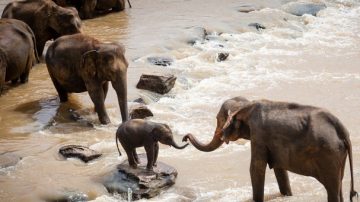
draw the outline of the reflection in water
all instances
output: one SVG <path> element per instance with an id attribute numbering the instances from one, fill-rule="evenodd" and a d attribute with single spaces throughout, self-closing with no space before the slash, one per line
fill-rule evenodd
<path id="1" fill-rule="evenodd" d="M 244 1 L 230 0 L 220 4 L 214 0 L 192 0 L 154 1 L 138 0 L 133 3 L 133 8 L 120 13 L 114 13 L 84 22 L 84 32 L 103 41 L 116 41 L 124 44 L 130 65 L 128 70 L 129 102 L 141 96 L 155 115 L 152 120 L 169 124 L 175 135 L 175 141 L 180 142 L 182 137 L 177 134 L 194 133 L 202 142 L 210 141 L 216 124 L 216 113 L 225 99 L 240 95 L 253 99 L 268 99 L 293 101 L 327 108 L 342 120 L 350 132 L 353 145 L 355 180 L 355 188 L 359 190 L 360 148 L 360 126 L 356 117 L 360 113 L 359 94 L 360 77 L 358 72 L 360 47 L 359 2 L 349 0 L 345 3 L 333 0 L 326 1 L 328 8 L 320 12 L 317 17 L 310 16 L 296 17 L 283 12 L 280 8 L 281 4 L 289 1 Z M 111 88 L 105 103 L 112 123 L 106 126 L 100 125 L 88 93 L 72 94 L 68 103 L 60 103 L 44 63 L 32 68 L 28 84 L 8 88 L 0 99 L 0 153 L 22 157 L 14 166 L 0 169 L 0 201 L 34 201 L 59 199 L 68 195 L 81 197 L 84 193 L 90 200 L 103 201 L 118 201 L 120 197 L 109 195 L 99 181 L 102 176 L 111 171 L 127 157 L 118 156 L 115 144 L 115 132 L 121 120 L 115 92 Z M 176 185 L 153 200 L 156 201 L 250 201 L 252 193 L 249 173 L 250 145 L 246 140 L 223 146 L 212 153 L 202 153 L 191 147 L 178 151 L 162 145 L 159 156 L 160 160 L 176 167 L 179 173 Z M 326 201 L 326 193 L 323 187 L 313 178 L 290 174 L 294 196 L 284 198 L 279 196 L 275 177 L 269 169 L 266 177 L 265 196 L 267 201 Z M 136 89 L 135 86 L 141 74 L 154 72 L 171 73 L 178 77 L 175 87 L 169 94 L 162 96 Z M 62 145 L 80 144 L 103 153 L 101 158 L 88 164 L 73 159 L 65 160 L 59 157 L 58 150 Z M 172 66 L 160 67 L 149 64 L 146 59 L 151 56 L 169 56 L 175 60 Z M 251 4 L 265 9 L 245 14 L 238 12 L 239 7 Z M 350 177 L 347 163 L 343 183 L 344 196 L 348 196 Z M 247 25 L 251 23 L 260 23 L 267 28 L 260 31 Z M 218 63 L 217 58 L 218 53 L 229 53 L 227 60 Z"/>

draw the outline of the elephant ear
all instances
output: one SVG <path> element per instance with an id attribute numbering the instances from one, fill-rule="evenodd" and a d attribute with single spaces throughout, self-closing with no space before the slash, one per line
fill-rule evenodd
<path id="1" fill-rule="evenodd" d="M 247 122 L 251 114 L 258 104 L 256 103 L 250 103 L 238 109 L 231 113 L 230 109 L 229 111 L 228 109 L 228 117 L 223 127 L 223 131 L 224 130 L 229 127 L 232 122 L 236 120 L 243 121 Z"/>
<path id="2" fill-rule="evenodd" d="M 80 67 L 80 74 L 84 76 L 86 77 L 84 78 L 93 78 L 96 74 L 97 73 L 96 68 L 97 59 L 99 54 L 97 50 L 91 50 L 87 52 L 86 52 L 82 55 Z"/>
<path id="3" fill-rule="evenodd" d="M 160 139 L 161 131 L 159 127 L 155 126 L 150 133 L 150 134 L 152 137 L 154 141 L 159 141 Z"/>

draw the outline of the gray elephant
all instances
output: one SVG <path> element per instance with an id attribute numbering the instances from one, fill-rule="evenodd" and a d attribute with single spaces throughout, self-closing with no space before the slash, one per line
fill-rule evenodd
<path id="1" fill-rule="evenodd" d="M 57 5 L 51 0 L 29 0 L 27 1 L 18 1 L 9 3 L 5 8 L 2 14 L 2 18 L 10 18 L 17 19 L 23 21 L 29 25 L 33 31 L 35 35 L 36 41 L 36 50 L 41 57 L 45 44 L 48 40 L 55 39 L 61 36 L 70 34 L 79 33 L 81 32 L 81 21 L 75 8 L 63 8 Z"/>
<path id="2" fill-rule="evenodd" d="M 121 11 L 125 9 L 125 0 L 53 0 L 55 3 L 63 7 L 70 7 L 68 6 L 75 7 L 78 11 L 81 19 L 86 19 L 93 18 L 96 14 L 101 13 L 112 11 Z M 131 5 L 129 0 L 128 1 L 128 3 L 131 9 Z"/>
<path id="3" fill-rule="evenodd" d="M 349 156 L 351 179 L 350 202 L 357 193 L 354 189 L 353 172 L 352 149 L 348 132 L 341 122 L 333 115 L 329 112 L 323 109 L 315 107 L 283 102 L 276 102 L 264 100 L 259 101 L 252 101 L 245 105 L 240 107 L 229 115 L 223 128 L 222 139 L 227 143 L 231 140 L 242 138 L 247 139 L 251 141 L 251 159 L 250 172 L 253 191 L 253 200 L 257 202 L 263 201 L 264 195 L 264 185 L 266 166 L 274 168 L 281 192 L 287 195 L 291 195 L 290 183 L 286 171 L 290 171 L 299 174 L 313 177 L 323 184 L 327 192 L 329 202 L 343 202 L 342 182 L 347 155 Z"/>
<path id="4" fill-rule="evenodd" d="M 123 123 L 128 119 L 127 94 L 127 71 L 128 63 L 124 55 L 125 50 L 122 45 L 115 43 L 103 43 L 91 37 L 81 34 L 75 34 L 58 38 L 54 43 L 50 45 L 45 58 L 48 70 L 51 78 L 60 98 L 61 103 L 68 101 L 68 93 L 79 93 L 87 90 L 93 102 L 101 124 L 108 124 L 110 120 L 106 111 L 104 103 L 107 93 L 110 80 L 117 94 Z"/>
<path id="5" fill-rule="evenodd" d="M 13 19 L 0 19 L 0 95 L 1 95 L 5 82 L 12 81 L 12 83 L 16 83 L 20 79 L 21 83 L 25 83 L 28 81 L 29 73 L 32 67 L 38 60 L 37 51 L 36 53 L 35 44 L 36 44 L 34 35 L 31 29 L 28 25 L 21 21 Z"/>
<path id="6" fill-rule="evenodd" d="M 147 156 L 147 170 L 153 170 L 153 166 L 156 166 L 159 148 L 158 142 L 161 142 L 163 144 L 172 146 L 177 149 L 184 149 L 188 144 L 181 146 L 177 145 L 173 138 L 172 132 L 168 125 L 159 123 L 152 122 L 140 119 L 132 119 L 120 125 L 116 133 L 116 143 L 119 154 L 121 157 L 121 153 L 118 146 L 118 139 L 126 152 L 128 157 L 129 165 L 136 169 L 139 162 L 138 156 L 136 152 L 136 148 L 144 146 Z"/>

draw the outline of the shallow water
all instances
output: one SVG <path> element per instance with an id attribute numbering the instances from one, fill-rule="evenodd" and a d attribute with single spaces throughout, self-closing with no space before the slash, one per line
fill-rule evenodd
<path id="1" fill-rule="evenodd" d="M 358 1 L 324 1 L 328 8 L 320 12 L 317 17 L 310 16 L 296 17 L 281 11 L 281 5 L 287 1 L 241 1 L 229 0 L 223 3 L 213 0 L 160 0 L 153 1 L 137 0 L 132 2 L 133 8 L 122 12 L 84 21 L 84 32 L 105 41 L 118 41 L 124 44 L 127 50 L 126 55 L 130 63 L 129 73 L 129 102 L 139 97 L 143 98 L 155 115 L 151 120 L 170 124 L 178 143 L 185 133 L 191 132 L 203 141 L 210 141 L 216 124 L 215 116 L 223 101 L 234 96 L 242 95 L 250 99 L 266 99 L 290 101 L 324 107 L 340 118 L 349 131 L 353 145 L 355 188 L 360 191 L 360 127 L 357 116 L 360 112 L 360 72 L 360 22 L 360 5 Z M 107 194 L 106 189 L 96 181 L 100 176 L 114 169 L 125 157 L 118 157 L 113 136 L 121 119 L 114 91 L 110 91 L 106 103 L 112 123 L 109 127 L 100 125 L 87 93 L 72 95 L 68 104 L 60 104 L 44 64 L 40 64 L 32 69 L 29 83 L 15 87 L 8 86 L 4 95 L 0 97 L 0 153 L 14 153 L 24 158 L 15 166 L 0 170 L 0 201 L 35 201 L 44 200 L 70 192 L 81 192 L 87 194 L 92 201 L 118 201 L 119 197 Z M 161 145 L 159 160 L 175 166 L 179 173 L 176 185 L 152 200 L 157 201 L 251 201 L 252 192 L 249 171 L 250 150 L 248 141 L 237 141 L 210 153 L 201 153 L 192 146 L 180 151 Z M 265 196 L 267 201 L 326 201 L 326 192 L 322 185 L 312 178 L 290 174 L 294 197 L 281 197 L 272 171 L 268 169 L 266 177 Z M 172 73 L 178 77 L 175 87 L 168 95 L 160 96 L 134 88 L 140 75 L 153 72 Z M 104 154 L 100 159 L 88 164 L 75 160 L 64 160 L 57 155 L 59 147 L 69 144 L 86 145 Z M 167 67 L 153 66 L 146 61 L 149 56 L 166 56 L 175 59 L 174 65 Z M 344 197 L 347 202 L 350 184 L 349 168 L 346 168 L 343 183 Z M 238 12 L 239 6 L 251 4 L 264 9 L 246 14 Z M 227 52 L 231 54 L 226 61 L 216 62 L 218 52 Z M 259 31 L 246 25 L 255 22 L 263 24 L 267 29 Z M 209 40 L 200 40 L 201 28 L 205 28 L 209 34 Z M 80 114 L 81 119 L 76 121 L 71 118 L 70 110 Z M 194 46 L 186 43 L 195 40 Z M 7 1 L 0 1 L 0 7 Z M 95 126 L 89 128 L 89 122 Z"/>

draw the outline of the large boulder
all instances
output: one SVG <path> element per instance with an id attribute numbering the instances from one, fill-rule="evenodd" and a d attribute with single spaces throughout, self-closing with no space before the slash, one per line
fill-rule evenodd
<path id="1" fill-rule="evenodd" d="M 142 75 L 141 75 L 140 79 L 136 87 L 140 89 L 142 89 L 152 91 L 161 94 L 165 94 L 169 92 L 174 86 L 175 85 L 176 77 L 173 75 L 150 75 L 144 74 Z"/>
<path id="2" fill-rule="evenodd" d="M 319 11 L 325 9 L 326 7 L 327 6 L 323 3 L 319 3 L 309 2 L 300 1 L 298 2 L 292 2 L 285 4 L 282 8 L 284 11 L 297 16 L 301 16 L 305 14 L 316 16 Z"/>
<path id="3" fill-rule="evenodd" d="M 66 158 L 77 158 L 81 160 L 86 163 L 101 156 L 102 154 L 96 151 L 84 146 L 76 145 L 66 145 L 68 146 L 64 146 L 59 149 L 59 153 Z"/>
<path id="4" fill-rule="evenodd" d="M 161 162 L 157 162 L 157 166 L 154 167 L 154 171 L 147 171 L 146 168 L 147 160 L 145 154 L 141 154 L 143 155 L 139 155 L 141 163 L 136 170 L 130 167 L 127 160 L 122 163 L 123 164 L 118 165 L 116 169 L 108 175 L 105 176 L 102 180 L 103 185 L 105 186 L 109 193 L 117 193 L 121 195 L 126 199 L 128 198 L 128 193 L 130 187 L 131 190 L 131 195 L 132 199 L 137 200 L 143 198 L 152 198 L 158 195 L 162 191 L 166 189 L 175 184 L 175 181 L 178 173 L 176 169 L 166 164 Z"/>

